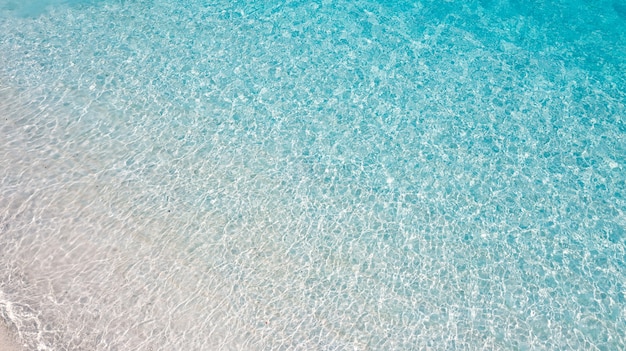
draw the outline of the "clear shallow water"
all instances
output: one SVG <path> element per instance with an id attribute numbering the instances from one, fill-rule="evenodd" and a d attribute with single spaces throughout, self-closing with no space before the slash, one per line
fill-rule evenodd
<path id="1" fill-rule="evenodd" d="M 0 160 L 0 267 L 0 314 L 33 350 L 383 349 L 518 350 L 529 349 L 624 349 L 626 345 L 626 199 L 626 37 L 626 7 L 623 2 L 461 2 L 296 2 L 48 1 L 45 7 L 2 1 L 0 5 Z"/>

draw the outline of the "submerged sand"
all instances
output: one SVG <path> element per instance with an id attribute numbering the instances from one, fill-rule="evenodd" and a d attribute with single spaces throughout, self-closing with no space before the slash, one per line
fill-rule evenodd
<path id="1" fill-rule="evenodd" d="M 17 341 L 14 335 L 4 323 L 4 322 L 0 321 L 0 350 L 7 351 L 21 351 L 25 350 Z"/>

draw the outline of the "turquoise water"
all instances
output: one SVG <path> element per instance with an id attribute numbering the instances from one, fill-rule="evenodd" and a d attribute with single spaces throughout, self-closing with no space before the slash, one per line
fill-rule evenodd
<path id="1" fill-rule="evenodd" d="M 162 0 L 0 1 L 0 268 L 0 315 L 31 350 L 626 350 L 626 2 L 622 1 L 333 1 L 168 1 Z"/>

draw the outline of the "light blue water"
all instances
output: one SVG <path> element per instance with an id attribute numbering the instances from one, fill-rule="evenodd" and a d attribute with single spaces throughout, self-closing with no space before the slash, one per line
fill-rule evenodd
<path id="1" fill-rule="evenodd" d="M 626 1 L 587 1 L 312 1 L 24 1 L 0 0 L 0 268 L 0 315 L 31 350 L 626 350 Z"/>

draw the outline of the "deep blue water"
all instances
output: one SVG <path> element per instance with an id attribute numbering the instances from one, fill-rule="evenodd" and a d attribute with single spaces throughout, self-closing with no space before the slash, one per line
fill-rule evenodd
<path id="1" fill-rule="evenodd" d="M 626 349 L 626 2 L 622 1 L 339 1 L 26 1 L 0 0 L 0 268 L 0 315 L 32 350 L 613 350 Z"/>

